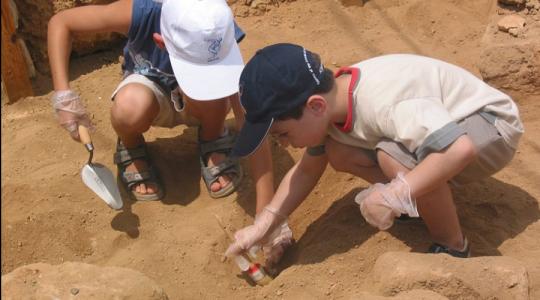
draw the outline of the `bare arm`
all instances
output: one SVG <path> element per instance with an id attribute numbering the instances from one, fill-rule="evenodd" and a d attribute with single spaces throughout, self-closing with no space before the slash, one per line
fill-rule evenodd
<path id="1" fill-rule="evenodd" d="M 328 160 L 326 155 L 314 156 L 310 155 L 306 152 L 298 163 L 295 164 L 287 173 L 281 182 L 272 201 L 268 207 L 272 210 L 278 212 L 282 215 L 287 216 L 291 214 L 305 199 L 314 188 L 326 168 Z"/>
<path id="2" fill-rule="evenodd" d="M 271 201 L 274 194 L 274 186 L 273 173 L 271 152 L 270 145 L 267 138 L 265 139 L 256 152 L 249 157 L 250 168 L 255 185 L 256 193 L 256 213 L 260 213 L 263 208 Z M 245 120 L 243 108 L 241 106 L 238 95 L 231 97 L 231 104 L 235 117 L 236 125 L 238 132 L 241 128 Z"/>
<path id="3" fill-rule="evenodd" d="M 411 197 L 418 198 L 451 179 L 466 167 L 469 163 L 475 159 L 476 155 L 476 149 L 470 138 L 466 135 L 462 135 L 443 152 L 432 153 L 427 156 L 421 163 L 408 173 L 405 177 L 411 188 Z"/>
<path id="4" fill-rule="evenodd" d="M 65 90 L 69 89 L 69 78 L 68 74 L 69 60 L 69 56 L 71 52 L 71 41 L 73 33 L 119 32 L 120 33 L 127 33 L 131 22 L 132 0 L 121 0 L 107 5 L 93 5 L 74 8 L 60 12 L 52 17 L 48 25 L 48 54 L 52 77 L 55 90 Z"/>
<path id="5" fill-rule="evenodd" d="M 265 239 L 269 237 L 276 228 L 286 220 L 285 217 L 293 212 L 305 199 L 312 190 L 325 170 L 327 163 L 327 159 L 326 155 L 314 156 L 305 153 L 300 161 L 289 170 L 280 184 L 270 204 L 263 208 L 255 220 L 254 224 L 246 227 L 236 232 L 234 241 L 229 247 L 225 253 L 230 256 L 235 255 L 249 249 L 256 244 L 267 243 Z M 275 262 L 282 253 L 278 255 L 269 258 Z"/>

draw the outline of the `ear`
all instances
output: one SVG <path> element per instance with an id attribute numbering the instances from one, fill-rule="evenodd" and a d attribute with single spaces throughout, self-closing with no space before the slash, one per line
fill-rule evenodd
<path id="1" fill-rule="evenodd" d="M 323 96 L 319 95 L 313 95 L 308 98 L 308 99 L 306 103 L 306 109 L 307 109 L 313 113 L 318 116 L 323 114 L 326 112 L 327 108 L 327 104 L 326 100 Z"/>
<path id="2" fill-rule="evenodd" d="M 156 44 L 160 49 L 164 50 L 165 48 L 165 44 L 163 38 L 160 34 L 156 33 L 153 34 L 153 39 Z"/>

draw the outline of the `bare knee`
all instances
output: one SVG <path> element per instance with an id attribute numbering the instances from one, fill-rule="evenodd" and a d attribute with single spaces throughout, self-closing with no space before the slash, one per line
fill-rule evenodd
<path id="1" fill-rule="evenodd" d="M 376 167 L 376 163 L 369 158 L 362 149 L 340 143 L 332 139 L 328 139 L 325 145 L 328 158 L 330 165 L 337 171 L 351 173 L 355 173 L 354 171 L 356 167 L 363 167 L 365 168 Z"/>
<path id="2" fill-rule="evenodd" d="M 159 112 L 159 105 L 156 100 L 152 91 L 148 88 L 139 84 L 128 84 L 118 91 L 115 97 L 113 105 L 111 109 L 111 120 L 114 127 L 123 131 L 122 129 L 128 129 L 139 132 L 143 132 L 149 129 L 152 122 Z"/>
<path id="3" fill-rule="evenodd" d="M 325 146 L 329 164 L 337 171 L 344 172 L 348 172 L 348 167 L 347 169 L 348 162 L 345 158 L 344 153 L 347 152 L 344 148 L 339 146 L 337 143 L 333 142 L 329 143 L 327 142 Z"/>

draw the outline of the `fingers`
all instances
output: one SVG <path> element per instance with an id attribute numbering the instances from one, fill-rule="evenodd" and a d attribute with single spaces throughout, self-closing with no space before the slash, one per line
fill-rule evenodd
<path id="1" fill-rule="evenodd" d="M 246 250 L 240 245 L 236 240 L 234 243 L 229 246 L 225 253 L 226 256 L 229 257 L 233 257 L 238 255 L 244 251 Z"/>
<path id="2" fill-rule="evenodd" d="M 74 140 L 78 142 L 80 142 L 80 135 L 79 137 L 77 122 L 73 121 L 69 121 L 60 125 L 67 130 L 70 135 L 70 137 Z"/>
<path id="3" fill-rule="evenodd" d="M 81 115 L 83 116 L 78 117 L 78 124 L 82 125 L 87 128 L 88 128 L 89 132 L 92 133 L 96 131 L 96 129 L 94 125 L 92 123 L 87 114 Z"/>
<path id="4" fill-rule="evenodd" d="M 78 131 L 78 124 L 82 125 L 87 128 L 91 132 L 95 132 L 95 128 L 89 119 L 87 115 L 79 116 L 72 113 L 66 112 L 60 112 L 58 115 L 58 120 L 61 126 L 69 133 L 71 138 L 76 141 L 80 143 L 80 137 Z"/>
<path id="5" fill-rule="evenodd" d="M 360 203 L 360 210 L 362 215 L 369 224 L 381 230 L 387 230 L 393 225 L 394 217 L 399 216 L 399 212 L 395 212 L 391 205 L 390 207 L 382 195 L 375 185 L 375 190 L 371 191 L 366 195 L 358 195 L 357 197 Z"/>

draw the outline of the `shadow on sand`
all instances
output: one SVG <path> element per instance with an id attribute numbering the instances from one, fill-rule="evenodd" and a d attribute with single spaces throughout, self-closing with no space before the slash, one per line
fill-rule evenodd
<path id="1" fill-rule="evenodd" d="M 453 189 L 454 196 L 464 233 L 472 244 L 472 256 L 497 256 L 501 254 L 497 249 L 502 243 L 517 236 L 529 226 L 540 218 L 540 211 L 536 200 L 526 191 L 518 187 L 498 180 L 494 178 L 489 178 L 480 182 Z M 288 250 L 280 266 L 281 270 L 296 264 L 313 264 L 321 262 L 333 255 L 347 252 L 352 248 L 363 243 L 378 231 L 366 223 L 359 211 L 358 207 L 354 201 L 354 197 L 361 189 L 353 189 L 347 194 L 333 203 L 330 208 L 308 227 L 304 235 L 300 237 L 296 244 Z M 418 220 L 405 223 L 396 223 L 388 232 L 410 247 L 412 252 L 425 252 L 431 243 L 429 235 L 423 222 Z"/>

